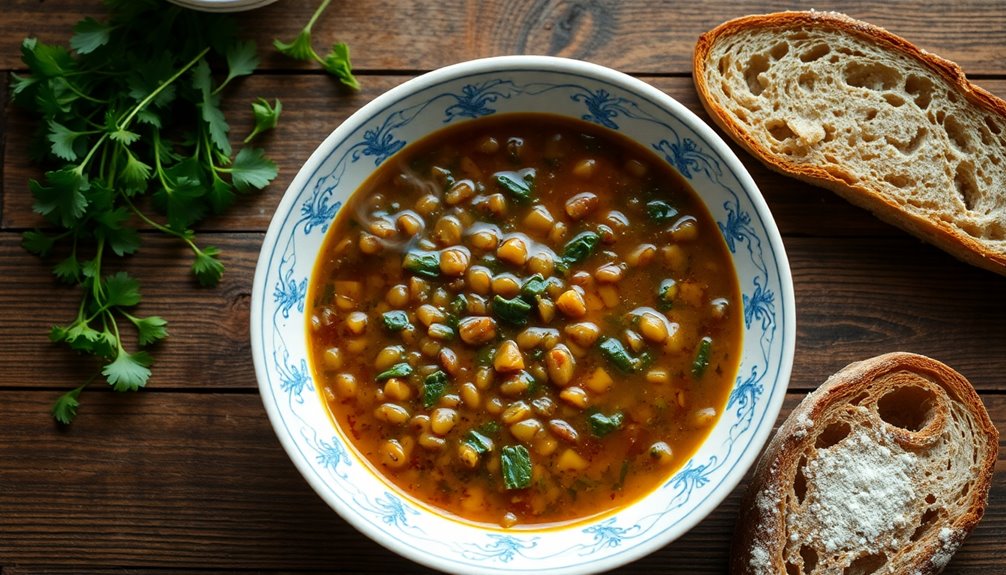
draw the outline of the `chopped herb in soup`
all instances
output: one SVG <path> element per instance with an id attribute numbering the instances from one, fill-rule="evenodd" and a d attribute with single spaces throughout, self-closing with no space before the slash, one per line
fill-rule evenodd
<path id="1" fill-rule="evenodd" d="M 444 129 L 391 157 L 351 198 L 328 233 L 310 283 L 308 325 L 313 372 L 334 420 L 358 451 L 386 479 L 420 501 L 467 520 L 505 526 L 577 520 L 622 507 L 656 489 L 693 454 L 721 413 L 740 358 L 741 310 L 735 273 L 717 226 L 684 180 L 651 152 L 617 134 L 587 123 L 540 115 L 508 115 L 477 120 Z"/>

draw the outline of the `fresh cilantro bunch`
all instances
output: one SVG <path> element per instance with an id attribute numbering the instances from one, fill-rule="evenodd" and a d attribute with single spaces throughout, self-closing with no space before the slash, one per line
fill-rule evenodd
<path id="1" fill-rule="evenodd" d="M 191 268 L 200 285 L 215 286 L 224 270 L 217 247 L 197 245 L 192 227 L 207 215 L 225 210 L 240 194 L 265 187 L 277 174 L 276 165 L 258 148 L 243 147 L 235 154 L 229 141 L 229 127 L 219 105 L 225 89 L 235 78 L 251 74 L 258 64 L 255 44 L 238 40 L 233 23 L 225 16 L 192 12 L 157 0 L 111 0 L 109 22 L 86 18 L 75 26 L 69 49 L 27 38 L 22 43 L 22 59 L 30 74 L 12 76 L 12 101 L 39 117 L 40 129 L 32 154 L 47 170 L 43 180 L 29 182 L 36 212 L 44 216 L 51 227 L 24 233 L 23 248 L 40 256 L 61 253 L 53 272 L 60 281 L 80 286 L 82 297 L 76 316 L 70 324 L 51 328 L 50 339 L 102 359 L 101 374 L 116 391 L 134 391 L 146 385 L 153 360 L 148 351 L 127 351 L 119 328 L 132 323 L 142 349 L 168 336 L 164 318 L 139 317 L 128 311 L 142 300 L 138 282 L 124 272 L 108 272 L 113 257 L 136 253 L 142 242 L 135 226 L 141 223 L 182 240 L 195 254 Z M 97 375 L 58 399 L 51 412 L 63 424 L 74 418 L 82 391 Z M 257 124 L 249 139 L 275 125 L 282 106 L 261 100 L 252 105 Z M 160 215 L 143 211 L 151 205 Z"/>
<path id="2" fill-rule="evenodd" d="M 350 59 L 349 46 L 344 43 L 334 43 L 328 53 L 322 58 L 314 49 L 312 43 L 312 28 L 320 16 L 329 5 L 332 0 L 323 0 L 308 22 L 295 39 L 289 43 L 275 39 L 273 43 L 275 48 L 281 53 L 296 60 L 317 62 L 325 71 L 339 79 L 342 84 L 353 90 L 360 90 L 360 84 L 353 74 Z"/>

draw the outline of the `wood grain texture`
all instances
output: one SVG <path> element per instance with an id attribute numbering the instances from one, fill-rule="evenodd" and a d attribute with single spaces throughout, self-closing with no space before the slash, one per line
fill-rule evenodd
<path id="1" fill-rule="evenodd" d="M 96 392 L 72 428 L 59 431 L 41 412 L 49 398 L 35 391 L 0 391 L 0 461 L 5 462 L 0 487 L 0 564 L 18 566 L 4 575 L 50 572 L 103 573 L 101 568 L 114 565 L 144 573 L 168 569 L 286 570 L 335 570 L 346 573 L 426 572 L 358 534 L 309 489 L 277 442 L 256 394 L 142 394 L 132 397 Z M 633 565 L 635 573 L 724 573 L 730 536 L 743 484 L 709 517 L 681 539 Z M 1000 566 L 1001 541 L 997 535 L 1006 529 L 1006 511 L 994 504 L 946 573 L 968 573 Z M 991 490 L 993 502 L 1006 498 L 1006 450 L 1002 450 Z M 984 397 L 993 420 L 1000 428 L 1006 426 L 1006 395 Z M 783 417 L 803 396 L 789 395 Z"/>
<path id="2" fill-rule="evenodd" d="M 364 79 L 364 89 L 358 94 L 345 94 L 331 79 L 321 76 L 283 76 L 257 75 L 241 81 L 224 100 L 224 108 L 232 127 L 232 139 L 236 147 L 253 126 L 249 105 L 256 97 L 281 98 L 285 106 L 279 126 L 256 144 L 265 148 L 280 170 L 278 177 L 266 190 L 241 197 L 238 203 L 224 215 L 208 219 L 199 228 L 209 231 L 265 230 L 280 199 L 299 169 L 325 137 L 358 108 L 389 89 L 407 80 L 409 76 L 372 77 Z M 905 235 L 898 230 L 879 221 L 867 212 L 849 204 L 832 193 L 771 172 L 739 148 L 733 145 L 735 152 L 751 173 L 770 206 L 783 234 L 830 236 L 871 235 Z M 34 128 L 31 118 L 7 104 L 8 132 L 0 199 L 0 227 L 21 229 L 45 225 L 45 221 L 31 210 L 32 200 L 26 181 L 41 176 L 42 170 L 29 161 L 27 144 Z M 690 79 L 642 77 L 679 101 L 708 122 L 707 116 L 699 103 Z M 981 82 L 985 88 L 1006 97 L 1006 79 Z"/>
<path id="3" fill-rule="evenodd" d="M 967 266 L 939 251 L 909 238 L 846 239 L 791 237 L 784 241 L 794 274 L 798 315 L 796 360 L 791 383 L 792 389 L 813 389 L 845 364 L 888 351 L 910 351 L 933 356 L 962 372 L 980 390 L 1006 390 L 1000 359 L 1006 356 L 1006 278 Z M 220 233 L 200 236 L 222 249 L 227 270 L 221 285 L 215 289 L 197 288 L 189 272 L 190 252 L 172 239 L 146 234 L 141 255 L 127 260 L 124 267 L 141 281 L 145 301 L 139 309 L 142 314 L 158 314 L 168 319 L 171 336 L 154 350 L 157 359 L 150 385 L 153 389 L 250 389 L 256 385 L 251 363 L 248 329 L 251 283 L 262 237 L 259 233 Z M 80 297 L 74 289 L 57 285 L 45 264 L 20 248 L 17 234 L 0 234 L 0 275 L 9 279 L 0 283 L 0 310 L 0 333 L 6 334 L 5 353 L 0 355 L 0 388 L 59 388 L 75 386 L 97 369 L 97 365 L 47 341 L 47 326 L 71 321 Z M 25 294 L 45 294 L 45 298 L 30 298 Z"/>
<path id="4" fill-rule="evenodd" d="M 755 13 L 801 8 L 800 4 L 752 0 L 699 2 L 666 2 L 657 6 L 644 0 L 591 0 L 587 1 L 491 0 L 480 2 L 425 0 L 405 3 L 392 0 L 334 3 L 316 25 L 314 36 L 318 47 L 342 40 L 352 46 L 354 66 L 360 70 L 426 70 L 473 58 L 516 53 L 548 54 L 585 59 L 634 73 L 689 74 L 692 48 L 698 35 L 728 19 Z M 940 7 L 938 13 L 914 0 L 883 2 L 825 0 L 806 5 L 802 9 L 837 10 L 884 27 L 928 50 L 959 63 L 970 74 L 1002 73 L 1006 42 L 1006 4 L 1001 0 L 965 0 Z M 101 17 L 105 12 L 98 0 L 5 0 L 6 17 L 0 19 L 0 69 L 19 68 L 19 44 L 26 35 L 36 36 L 47 42 L 67 42 L 73 25 L 83 16 Z M 318 3 L 314 0 L 286 0 L 238 17 L 244 33 L 263 47 L 264 68 L 313 69 L 264 50 L 274 38 L 292 39 L 307 21 Z"/>
<path id="5" fill-rule="evenodd" d="M 362 105 L 418 73 L 470 58 L 517 53 L 551 54 L 586 59 L 641 76 L 704 117 L 689 78 L 692 49 L 698 35 L 731 17 L 794 8 L 836 9 L 881 26 L 959 64 L 985 88 L 1006 98 L 1006 0 L 965 0 L 934 8 L 918 0 L 794 3 L 748 0 L 689 3 L 601 0 L 445 0 L 334 2 L 315 28 L 316 46 L 348 41 L 364 89 L 350 95 L 312 65 L 290 61 L 270 50 L 272 38 L 292 39 L 320 0 L 281 0 L 271 7 L 237 16 L 240 27 L 259 44 L 264 71 L 236 81 L 224 99 L 235 143 L 251 129 L 250 101 L 259 96 L 283 99 L 284 113 L 278 129 L 259 142 L 280 165 L 280 175 L 269 189 L 246 198 L 230 213 L 207 220 L 199 229 L 200 242 L 221 246 L 228 270 L 218 289 L 198 288 L 189 273 L 190 254 L 175 241 L 145 232 L 142 254 L 121 263 L 142 282 L 145 299 L 138 311 L 167 317 L 172 337 L 154 349 L 157 360 L 148 390 L 118 395 L 99 382 L 85 393 L 77 422 L 71 428 L 58 428 L 47 415 L 53 399 L 97 371 L 98 365 L 48 342 L 46 326 L 70 320 L 79 300 L 75 290 L 55 283 L 48 266 L 20 248 L 20 231 L 41 224 L 32 211 L 26 180 L 41 173 L 26 157 L 32 122 L 4 101 L 0 124 L 0 352 L 0 575 L 295 573 L 431 573 L 356 533 L 310 489 L 279 446 L 255 389 L 248 330 L 252 276 L 264 231 L 289 182 L 322 139 Z M 961 371 L 979 390 L 997 428 L 1006 432 L 1006 278 L 971 268 L 885 224 L 827 192 L 775 175 L 738 151 L 765 196 L 783 234 L 796 285 L 797 346 L 791 391 L 808 391 L 848 363 L 887 351 L 906 350 L 930 355 Z M 6 94 L 9 70 L 21 69 L 18 45 L 27 34 L 66 44 L 73 24 L 86 15 L 102 17 L 101 0 L 0 0 L 0 93 Z M 677 574 L 724 574 L 743 484 L 701 524 L 676 542 L 616 573 Z M 986 517 L 944 573 L 1006 573 L 1006 450 L 1001 447 Z M 804 394 L 788 395 L 784 415 Z"/>
<path id="6" fill-rule="evenodd" d="M 256 384 L 251 362 L 249 334 L 249 311 L 253 273 L 263 235 L 257 232 L 237 235 L 196 236 L 199 243 L 217 245 L 222 251 L 222 259 L 227 269 L 220 284 L 214 288 L 200 288 L 190 273 L 191 251 L 178 241 L 157 235 L 144 235 L 140 257 L 124 259 L 124 267 L 140 281 L 144 301 L 136 308 L 139 315 L 159 315 L 168 320 L 169 338 L 151 348 L 156 360 L 149 386 L 161 389 L 253 388 Z M 62 285 L 49 273 L 49 267 L 20 249 L 18 235 L 7 233 L 0 235 L 0 275 L 6 278 L 0 287 L 0 331 L 7 340 L 0 358 L 0 387 L 76 387 L 101 368 L 91 356 L 81 356 L 48 341 L 48 326 L 69 323 L 75 316 L 80 296 L 77 288 Z M 123 337 L 132 342 L 132 326 L 122 326 Z M 118 264 L 106 261 L 107 273 L 118 271 Z"/>

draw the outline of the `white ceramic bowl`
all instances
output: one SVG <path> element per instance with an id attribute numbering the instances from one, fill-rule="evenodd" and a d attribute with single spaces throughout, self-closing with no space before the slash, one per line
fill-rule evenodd
<path id="1" fill-rule="evenodd" d="M 776 225 L 756 185 L 729 147 L 698 117 L 664 93 L 630 76 L 586 62 L 539 56 L 511 56 L 472 61 L 443 68 L 404 83 L 367 104 L 335 130 L 310 157 L 287 190 L 269 227 L 256 269 L 251 312 L 252 351 L 263 402 L 280 441 L 306 480 L 345 520 L 382 545 L 417 562 L 447 572 L 584 573 L 613 569 L 661 548 L 700 522 L 731 492 L 758 455 L 780 410 L 790 375 L 796 333 L 793 289 L 788 263 Z M 328 417 L 308 366 L 304 309 L 308 279 L 325 233 L 339 208 L 375 168 L 406 145 L 442 127 L 488 115 L 508 112 L 544 112 L 587 120 L 621 132 L 656 152 L 686 177 L 716 219 L 733 259 L 742 295 L 744 322 L 743 357 L 724 413 L 694 457 L 650 495 L 616 513 L 563 528 L 492 530 L 441 517 L 373 474 Z"/>
<path id="2" fill-rule="evenodd" d="M 250 10 L 268 5 L 277 0 L 168 0 L 170 2 L 183 7 L 199 11 L 210 12 L 237 12 Z"/>

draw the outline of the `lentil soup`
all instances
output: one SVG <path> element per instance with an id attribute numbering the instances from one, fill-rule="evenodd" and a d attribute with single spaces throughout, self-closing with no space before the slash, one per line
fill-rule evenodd
<path id="1" fill-rule="evenodd" d="M 626 506 L 659 486 L 693 454 L 721 414 L 741 357 L 741 310 L 735 271 L 717 226 L 686 182 L 659 157 L 623 136 L 588 123 L 548 115 L 516 114 L 480 119 L 444 129 L 408 147 L 384 163 L 346 203 L 330 230 L 310 280 L 308 330 L 312 370 L 330 414 L 357 450 L 378 473 L 421 502 L 466 520 L 503 526 L 569 522 Z"/>

